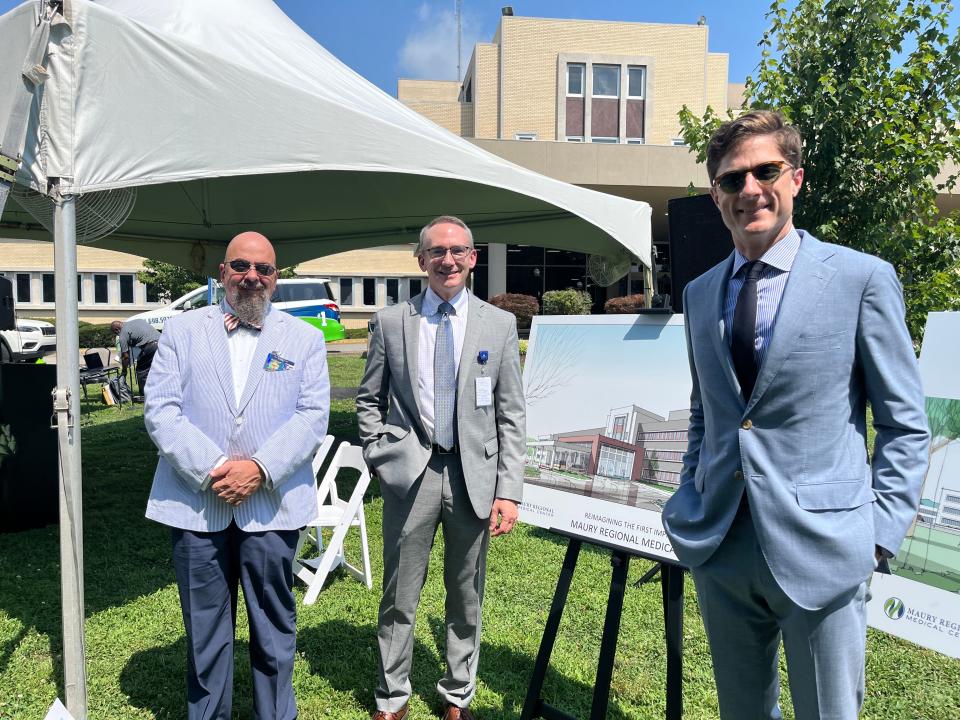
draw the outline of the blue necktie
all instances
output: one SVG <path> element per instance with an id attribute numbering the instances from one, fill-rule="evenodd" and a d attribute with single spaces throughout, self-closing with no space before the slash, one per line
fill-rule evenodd
<path id="1" fill-rule="evenodd" d="M 757 302 L 757 283 L 767 264 L 760 261 L 752 261 L 745 264 L 742 269 L 746 277 L 739 293 L 732 324 L 731 352 L 735 370 L 745 402 L 750 400 L 758 372 L 756 361 L 756 324 Z"/>
<path id="2" fill-rule="evenodd" d="M 434 438 L 437 445 L 448 450 L 454 448 L 454 419 L 456 392 L 456 372 L 453 333 L 450 317 L 453 311 L 452 304 L 443 301 L 438 308 L 439 317 L 436 336 L 434 361 Z"/>

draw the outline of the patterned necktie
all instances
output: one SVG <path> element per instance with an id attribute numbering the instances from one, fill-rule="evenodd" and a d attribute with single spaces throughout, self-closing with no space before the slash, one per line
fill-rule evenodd
<path id="1" fill-rule="evenodd" d="M 240 318 L 233 314 L 228 313 L 224 313 L 223 318 L 226 331 L 230 333 L 237 329 L 239 327 L 246 327 L 258 331 L 262 330 L 262 325 L 247 322 L 240 320 Z"/>
<path id="2" fill-rule="evenodd" d="M 439 319 L 437 327 L 434 358 L 434 439 L 437 445 L 448 450 L 454 448 L 454 417 L 456 393 L 456 372 L 453 333 L 450 317 L 453 311 L 452 304 L 443 301 L 438 308 Z"/>
<path id="3" fill-rule="evenodd" d="M 756 361 L 756 323 L 757 301 L 757 283 L 767 264 L 759 261 L 751 261 L 742 266 L 745 277 L 744 283 L 739 292 L 732 325 L 731 352 L 735 370 L 745 401 L 749 401 L 755 384 L 758 372 Z"/>

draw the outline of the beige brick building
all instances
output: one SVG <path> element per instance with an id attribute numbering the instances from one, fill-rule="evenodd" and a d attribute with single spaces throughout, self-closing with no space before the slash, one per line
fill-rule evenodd
<path id="1" fill-rule="evenodd" d="M 457 135 L 473 138 L 672 145 L 679 141 L 678 111 L 685 105 L 699 115 L 708 105 L 722 111 L 728 104 L 728 94 L 737 100 L 742 92 L 728 83 L 728 55 L 708 50 L 709 29 L 706 24 L 693 25 L 575 20 L 504 16 L 491 43 L 477 43 L 462 82 L 401 79 L 398 84 L 398 99 Z"/>

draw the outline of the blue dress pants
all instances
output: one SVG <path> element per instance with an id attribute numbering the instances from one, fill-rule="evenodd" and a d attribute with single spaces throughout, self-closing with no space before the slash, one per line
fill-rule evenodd
<path id="1" fill-rule="evenodd" d="M 238 586 L 242 586 L 249 621 L 254 713 L 259 720 L 290 720 L 298 715 L 291 681 L 296 641 L 292 565 L 299 533 L 298 529 L 245 533 L 232 522 L 224 531 L 200 532 L 172 528 L 173 558 L 187 639 L 187 716 L 189 720 L 229 720 L 231 715 L 233 676 L 233 654 L 238 594 Z"/>

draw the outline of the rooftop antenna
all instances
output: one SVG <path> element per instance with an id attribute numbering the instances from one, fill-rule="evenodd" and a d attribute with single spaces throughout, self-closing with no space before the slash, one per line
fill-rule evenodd
<path id="1" fill-rule="evenodd" d="M 462 27 L 461 18 L 462 0 L 456 0 L 456 14 L 457 36 L 457 79 L 458 81 L 462 79 L 461 65 L 462 57 L 461 45 L 462 37 Z"/>

